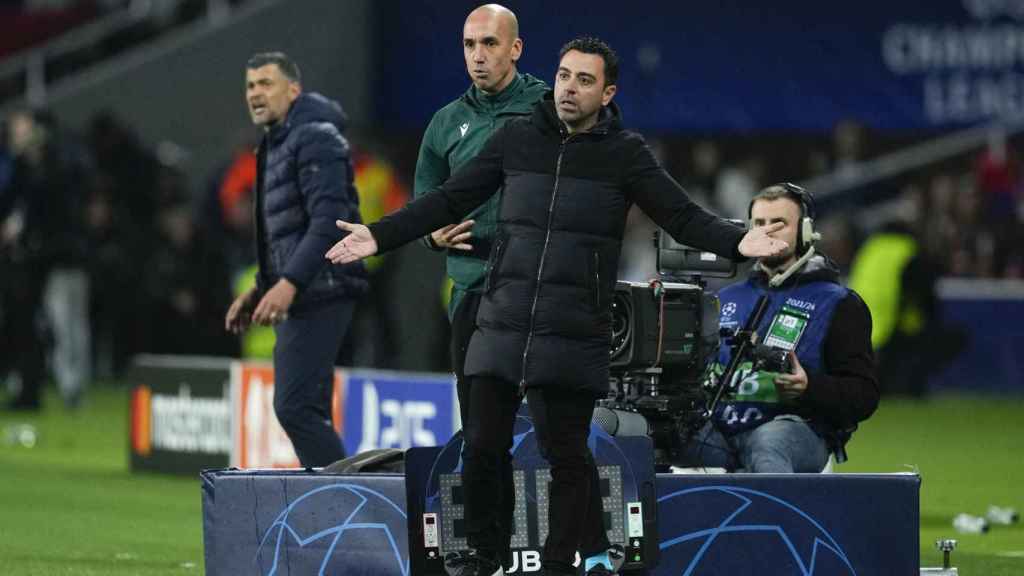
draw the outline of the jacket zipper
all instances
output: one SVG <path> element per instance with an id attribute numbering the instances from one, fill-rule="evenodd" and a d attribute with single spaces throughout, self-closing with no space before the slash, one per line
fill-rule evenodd
<path id="1" fill-rule="evenodd" d="M 520 396 L 526 393 L 526 368 L 535 328 L 535 317 L 541 285 L 541 280 L 551 235 L 551 229 L 553 214 L 559 186 L 561 166 L 567 143 L 573 137 L 570 135 L 562 140 L 556 164 L 555 180 L 549 209 L 545 240 L 537 273 L 535 292 L 531 307 L 529 330 L 523 354 L 521 370 L 521 379 L 519 385 Z"/>
<path id="2" fill-rule="evenodd" d="M 595 308 L 600 309 L 601 286 L 600 275 L 600 253 L 596 251 L 593 253 L 594 259 L 594 265 L 595 285 L 594 289 L 595 301 Z"/>
<path id="3" fill-rule="evenodd" d="M 497 268 L 501 260 L 504 247 L 504 236 L 499 234 L 495 246 L 494 244 L 493 256 L 489 260 L 487 273 L 485 281 L 484 292 L 485 293 L 489 294 L 493 288 L 494 280 L 493 278 Z"/>

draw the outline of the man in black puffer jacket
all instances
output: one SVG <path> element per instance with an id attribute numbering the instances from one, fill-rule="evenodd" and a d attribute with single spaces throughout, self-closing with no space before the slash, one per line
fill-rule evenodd
<path id="1" fill-rule="evenodd" d="M 614 567 L 608 556 L 596 467 L 586 443 L 595 400 L 607 393 L 609 377 L 610 307 L 627 211 L 634 202 L 679 241 L 732 258 L 762 256 L 781 252 L 787 244 L 769 237 L 775 226 L 746 232 L 696 206 L 661 167 L 639 134 L 623 130 L 616 105 L 610 103 L 616 91 L 617 57 L 600 39 L 576 39 L 563 47 L 554 92 L 535 106 L 532 116 L 510 120 L 494 133 L 479 155 L 434 192 L 422 196 L 402 210 L 368 227 L 339 221 L 338 226 L 352 233 L 326 254 L 333 262 L 349 262 L 398 246 L 460 219 L 501 187 L 503 193 L 499 220 L 501 231 L 492 248 L 477 324 L 469 345 L 465 373 L 473 381 L 463 455 L 466 534 L 473 553 L 461 561 L 455 575 L 501 575 L 497 560 L 499 524 L 491 499 L 509 479 L 501 470 L 502 454 L 511 447 L 514 418 L 523 393 L 527 397 L 541 451 L 551 465 L 549 532 L 542 559 L 547 574 L 571 574 L 576 550 L 586 559 L 587 574 L 608 574 Z"/>
<path id="2" fill-rule="evenodd" d="M 341 134 L 346 119 L 339 104 L 315 93 L 302 93 L 298 67 L 282 52 L 253 55 L 246 67 L 246 99 L 253 122 L 266 130 L 259 148 L 255 206 L 256 245 L 259 269 L 255 287 L 237 298 L 226 314 L 226 329 L 238 333 L 252 323 L 275 326 L 274 366 L 275 370 L 274 409 L 279 422 L 286 431 L 303 466 L 324 466 L 345 457 L 344 449 L 331 424 L 330 400 L 333 386 L 333 362 L 351 320 L 356 299 L 368 289 L 364 264 L 331 265 L 323 261 L 322 253 L 341 236 L 331 222 L 339 213 L 358 221 L 358 203 L 347 141 Z"/>

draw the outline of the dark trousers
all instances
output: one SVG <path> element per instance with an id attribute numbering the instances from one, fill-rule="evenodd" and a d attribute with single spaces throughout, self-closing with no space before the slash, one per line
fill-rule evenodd
<path id="1" fill-rule="evenodd" d="M 547 388 L 529 388 L 526 394 L 540 450 L 551 466 L 552 481 L 549 487 L 549 507 L 548 511 L 549 531 L 543 553 L 543 564 L 545 568 L 561 571 L 571 571 L 576 551 L 584 558 L 606 550 L 610 546 L 604 524 L 602 502 L 596 465 L 587 443 L 596 396 L 586 392 Z"/>
<path id="2" fill-rule="evenodd" d="M 566 571 L 571 569 L 577 549 L 584 558 L 610 547 L 603 521 L 603 510 L 596 466 L 587 444 L 595 397 L 585 393 L 535 388 L 528 390 L 527 397 L 540 450 L 551 466 L 552 481 L 549 487 L 548 536 L 544 546 L 543 561 L 545 567 Z M 466 533 L 469 547 L 488 557 L 499 559 L 508 558 L 514 509 L 514 492 L 510 454 L 515 418 L 520 402 L 516 384 L 488 378 L 470 378 L 468 383 L 469 403 L 468 419 L 464 424 L 463 469 Z"/>
<path id="3" fill-rule="evenodd" d="M 289 437 L 302 465 L 306 467 L 319 467 L 328 465 L 345 457 L 344 448 L 331 423 L 331 403 L 334 360 L 351 320 L 355 305 L 353 300 L 343 299 L 325 305 L 290 314 L 287 320 L 275 326 L 276 342 L 274 350 L 275 383 L 274 390 L 274 407 L 277 418 Z"/>
<path id="4" fill-rule="evenodd" d="M 511 560 L 510 543 L 515 501 L 511 455 L 514 423 L 521 402 L 516 385 L 505 381 L 486 378 L 470 378 L 463 390 L 464 396 L 459 397 L 467 414 L 463 423 L 464 441 L 462 454 L 463 462 L 463 484 L 466 536 L 469 547 L 509 567 Z"/>
<path id="5" fill-rule="evenodd" d="M 475 329 L 480 296 L 470 293 L 465 296 L 452 317 L 452 363 L 456 378 L 464 436 L 463 455 L 463 477 L 466 534 L 469 547 L 498 560 L 507 567 L 511 565 L 510 541 L 515 503 L 511 456 L 514 423 L 521 401 L 518 395 L 518 384 L 490 378 L 464 376 L 464 364 L 469 341 Z M 529 389 L 527 395 L 540 450 L 551 465 L 552 481 L 549 487 L 549 533 L 544 550 L 544 565 L 569 571 L 578 549 L 584 558 L 610 547 L 603 521 L 603 511 L 596 465 L 586 443 L 596 397 L 587 393 L 556 390 Z"/>
<path id="6" fill-rule="evenodd" d="M 476 293 L 467 293 L 452 316 L 451 361 L 456 380 L 460 414 L 464 433 L 463 459 L 465 468 L 463 478 L 466 501 L 467 538 L 470 547 L 496 558 L 506 567 L 511 567 L 510 543 L 515 501 L 511 457 L 512 432 L 520 401 L 514 386 L 492 380 L 466 378 L 464 372 L 466 353 L 471 337 L 476 328 L 476 316 L 481 296 Z M 470 417 L 471 406 L 476 412 Z"/>
<path id="7" fill-rule="evenodd" d="M 24 409 L 39 409 L 41 402 L 41 393 L 45 370 L 45 359 L 46 347 L 40 322 L 48 267 L 33 261 L 9 266 L 7 270 L 13 272 L 9 290 L 2 304 L 6 324 L 1 327 L 5 352 L 10 352 L 10 366 L 20 374 L 22 386 L 19 395 L 11 401 L 11 406 Z"/>

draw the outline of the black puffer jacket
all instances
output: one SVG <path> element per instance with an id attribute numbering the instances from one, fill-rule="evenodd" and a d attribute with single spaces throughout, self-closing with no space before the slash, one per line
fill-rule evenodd
<path id="1" fill-rule="evenodd" d="M 349 146 L 342 134 L 346 118 L 339 104 L 315 93 L 303 93 L 293 103 L 285 120 L 267 132 L 259 148 L 256 205 L 256 231 L 259 266 L 257 284 L 261 291 L 268 289 L 283 276 L 300 288 L 293 307 L 301 308 L 320 302 L 346 297 L 355 297 L 365 292 L 367 285 L 365 268 L 362 262 L 339 266 L 330 264 L 323 255 L 331 245 L 343 236 L 333 222 L 338 218 L 355 222 L 360 221 L 357 192 L 354 186 Z"/>
<path id="2" fill-rule="evenodd" d="M 599 123 L 588 132 L 568 135 L 557 117 L 550 94 L 534 108 L 532 116 L 510 121 L 495 133 L 477 157 L 441 186 L 437 193 L 426 194 L 398 212 L 370 226 L 381 250 L 390 249 L 449 223 L 456 222 L 500 187 L 504 189 L 499 221 L 501 230 L 491 252 L 485 290 L 466 360 L 466 375 L 488 375 L 525 386 L 555 386 L 603 393 L 608 387 L 610 330 L 610 305 L 627 211 L 634 202 L 680 242 L 730 257 L 738 257 L 737 247 L 743 231 L 697 207 L 660 166 L 640 135 L 622 129 L 616 106 L 603 109 Z"/>

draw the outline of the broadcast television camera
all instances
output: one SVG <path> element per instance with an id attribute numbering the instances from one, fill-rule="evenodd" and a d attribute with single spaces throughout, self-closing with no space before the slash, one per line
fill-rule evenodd
<path id="1" fill-rule="evenodd" d="M 655 233 L 658 278 L 648 283 L 618 281 L 612 304 L 612 333 L 610 349 L 611 378 L 609 396 L 599 401 L 594 413 L 594 421 L 611 435 L 648 435 L 654 440 L 656 467 L 666 468 L 676 459 L 683 447 L 683 439 L 700 429 L 711 416 L 715 405 L 730 392 L 728 383 L 741 359 L 748 358 L 761 365 L 775 366 L 786 356 L 769 347 L 757 345 L 755 331 L 768 301 L 763 297 L 743 329 L 728 336 L 733 347 L 733 360 L 713 386 L 705 386 L 706 368 L 718 352 L 720 341 L 718 297 L 706 291 L 706 278 L 729 278 L 735 276 L 736 264 L 728 259 L 679 244 L 664 232 Z M 742 227 L 742 221 L 730 221 Z"/>

